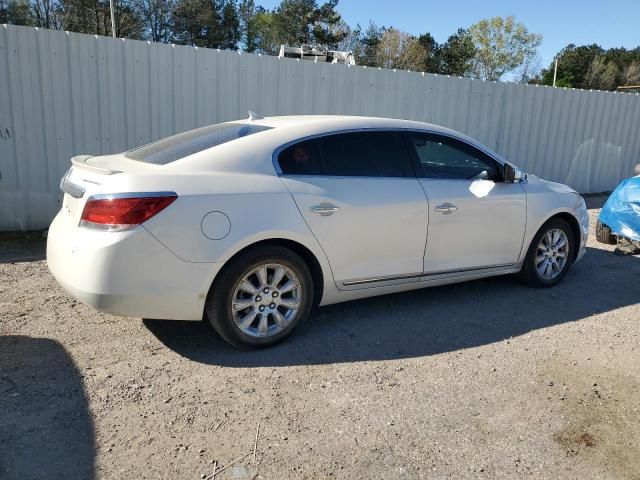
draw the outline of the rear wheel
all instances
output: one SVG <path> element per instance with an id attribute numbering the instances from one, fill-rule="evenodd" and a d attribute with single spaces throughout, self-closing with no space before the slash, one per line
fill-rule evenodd
<path id="1" fill-rule="evenodd" d="M 286 248 L 272 246 L 249 251 L 230 261 L 219 275 L 209 295 L 206 306 L 208 319 L 218 334 L 229 343 L 237 347 L 246 348 L 256 348 L 269 346 L 281 341 L 291 334 L 296 327 L 308 317 L 313 301 L 313 281 L 308 267 L 300 257 Z"/>
<path id="2" fill-rule="evenodd" d="M 549 220 L 538 232 L 530 246 L 520 274 L 521 279 L 529 285 L 542 288 L 550 287 L 558 283 L 566 274 L 572 262 L 575 246 L 575 242 L 572 230 L 568 223 L 559 218 Z"/>
<path id="3" fill-rule="evenodd" d="M 596 227 L 596 238 L 598 242 L 605 244 L 616 245 L 617 243 L 617 237 L 612 234 L 611 230 L 608 226 L 604 224 L 597 220 Z"/>

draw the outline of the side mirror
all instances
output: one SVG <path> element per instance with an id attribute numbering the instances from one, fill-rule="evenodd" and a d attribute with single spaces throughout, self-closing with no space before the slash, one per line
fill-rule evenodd
<path id="1" fill-rule="evenodd" d="M 526 179 L 526 173 L 510 164 L 505 163 L 503 169 L 503 177 L 505 183 L 515 183 L 519 182 L 524 179 Z"/>
<path id="2" fill-rule="evenodd" d="M 503 174 L 504 182 L 507 183 L 515 183 L 516 179 L 516 172 L 515 168 L 511 165 L 505 162 L 503 170 Z"/>

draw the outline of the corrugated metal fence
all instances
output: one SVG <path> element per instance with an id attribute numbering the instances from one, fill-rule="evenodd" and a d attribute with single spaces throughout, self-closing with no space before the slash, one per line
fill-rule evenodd
<path id="1" fill-rule="evenodd" d="M 352 114 L 414 119 L 446 126 L 473 136 L 531 173 L 570 185 L 582 192 L 609 191 L 640 162 L 640 95 L 594 92 L 479 81 L 447 76 L 300 61 L 233 52 L 124 40 L 6 25 L 0 27 L 0 231 L 45 228 L 59 208 L 58 181 L 68 167 L 71 155 L 113 153 L 197 126 L 245 117 L 248 109 L 267 115 L 300 114 Z"/>

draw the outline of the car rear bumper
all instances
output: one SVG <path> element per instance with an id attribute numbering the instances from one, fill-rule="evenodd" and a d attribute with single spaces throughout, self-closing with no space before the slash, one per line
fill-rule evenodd
<path id="1" fill-rule="evenodd" d="M 63 288 L 79 301 L 100 311 L 123 316 L 181 320 L 200 320 L 203 316 L 205 300 L 212 281 L 222 264 L 218 263 L 198 263 L 186 262 L 178 258 L 141 226 L 122 232 L 106 232 L 77 227 L 68 216 L 60 212 L 49 228 L 47 247 L 47 261 L 50 271 Z"/>

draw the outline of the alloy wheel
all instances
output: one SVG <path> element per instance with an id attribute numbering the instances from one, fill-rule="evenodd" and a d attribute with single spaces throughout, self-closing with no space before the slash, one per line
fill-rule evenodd
<path id="1" fill-rule="evenodd" d="M 552 280 L 562 273 L 569 259 L 569 242 L 566 234 L 562 229 L 556 228 L 548 231 L 541 239 L 537 249 L 535 260 L 536 271 L 540 277 L 545 280 Z"/>
<path id="2" fill-rule="evenodd" d="M 234 320 L 238 328 L 247 335 L 254 337 L 269 337 L 279 333 L 288 327 L 298 314 L 301 303 L 302 290 L 300 280 L 292 269 L 284 265 L 276 263 L 269 263 L 258 266 L 244 275 L 234 290 L 231 308 Z"/>

